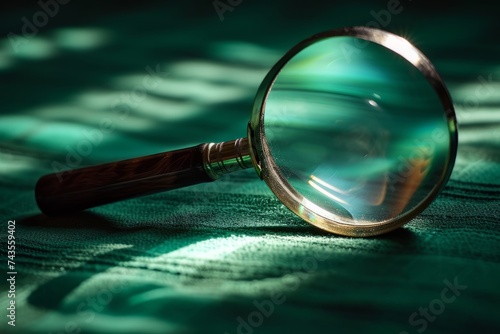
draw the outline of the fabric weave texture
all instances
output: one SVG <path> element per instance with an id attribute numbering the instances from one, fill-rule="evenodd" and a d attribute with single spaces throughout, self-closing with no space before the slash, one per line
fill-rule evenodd
<path id="1" fill-rule="evenodd" d="M 500 327 L 500 103 L 499 24 L 495 9 L 487 6 L 446 8 L 401 1 L 402 11 L 385 18 L 386 2 L 332 3 L 314 2 L 243 2 L 222 14 L 223 21 L 211 1 L 173 4 L 125 4 L 118 8 L 108 4 L 102 8 L 70 3 L 59 6 L 59 12 L 15 53 L 7 34 L 12 31 L 22 37 L 23 15 L 29 18 L 41 7 L 19 7 L 3 13 L 0 62 L 2 105 L 0 116 L 0 202 L 2 263 L 7 263 L 7 220 L 16 220 L 16 327 L 7 325 L 8 286 L 3 284 L 0 293 L 0 333 L 248 333 L 499 333 Z M 39 176 L 54 171 L 54 162 L 67 167 L 77 167 L 187 147 L 204 142 L 219 142 L 244 136 L 255 92 L 268 70 L 292 45 L 317 32 L 349 25 L 364 25 L 380 18 L 386 30 L 407 36 L 431 59 L 447 84 L 454 101 L 459 122 L 459 149 L 455 168 L 447 186 L 429 208 L 405 226 L 388 234 L 371 238 L 340 237 L 322 231 L 296 217 L 281 204 L 252 170 L 245 170 L 214 182 L 107 205 L 70 216 L 50 218 L 40 214 L 34 199 L 34 185 Z M 104 120 L 110 120 L 111 129 L 103 129 Z"/>

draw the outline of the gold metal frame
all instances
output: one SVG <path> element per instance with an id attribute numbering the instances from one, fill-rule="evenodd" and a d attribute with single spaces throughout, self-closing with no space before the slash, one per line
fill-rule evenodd
<path id="1" fill-rule="evenodd" d="M 250 121 L 248 125 L 248 137 L 250 144 L 250 153 L 253 164 L 259 177 L 264 180 L 281 202 L 297 215 L 306 221 L 322 229 L 345 236 L 364 237 L 382 234 L 395 229 L 405 224 L 421 212 L 435 199 L 450 177 L 454 164 L 457 148 L 458 138 L 456 118 L 451 98 L 445 85 L 432 64 L 422 53 L 405 39 L 394 34 L 377 29 L 365 27 L 348 27 L 319 33 L 299 43 L 283 56 L 269 72 L 261 84 L 256 95 Z M 404 58 L 419 70 L 433 87 L 442 104 L 444 113 L 448 123 L 449 133 L 449 158 L 442 172 L 440 180 L 425 199 L 413 209 L 397 218 L 370 225 L 355 225 L 346 223 L 331 213 L 320 210 L 297 192 L 281 173 L 271 154 L 264 130 L 266 100 L 278 75 L 287 62 L 299 52 L 308 46 L 320 40 L 338 36 L 354 37 L 378 44 L 387 48 Z"/>

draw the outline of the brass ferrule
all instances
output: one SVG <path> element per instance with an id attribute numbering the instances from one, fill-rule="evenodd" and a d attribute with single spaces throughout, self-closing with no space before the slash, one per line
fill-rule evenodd
<path id="1" fill-rule="evenodd" d="M 234 140 L 225 142 L 206 144 L 203 154 L 204 164 L 204 168 L 208 175 L 214 179 L 218 179 L 222 175 L 253 167 L 250 155 L 249 144 L 247 137 Z"/>

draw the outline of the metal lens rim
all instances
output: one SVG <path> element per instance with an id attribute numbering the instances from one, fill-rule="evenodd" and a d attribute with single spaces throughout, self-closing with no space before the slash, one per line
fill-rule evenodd
<path id="1" fill-rule="evenodd" d="M 364 237 L 382 234 L 393 230 L 403 225 L 420 213 L 435 199 L 450 177 L 456 157 L 458 138 L 456 117 L 450 95 L 443 81 L 428 58 L 404 38 L 382 30 L 368 27 L 348 27 L 319 33 L 304 40 L 291 49 L 276 63 L 263 80 L 256 94 L 251 117 L 248 127 L 248 134 L 250 145 L 250 153 L 257 173 L 267 184 L 272 191 L 284 205 L 297 215 L 306 221 L 324 230 L 341 235 L 359 237 Z M 266 100 L 278 75 L 291 58 L 305 48 L 318 41 L 333 37 L 354 37 L 381 45 L 404 58 L 419 70 L 432 86 L 440 99 L 448 123 L 449 135 L 449 158 L 443 170 L 439 181 L 425 199 L 416 207 L 404 214 L 390 220 L 368 225 L 360 225 L 348 224 L 337 219 L 333 215 L 319 214 L 315 209 L 303 204 L 304 197 L 296 191 L 281 173 L 272 156 L 265 135 L 264 126 L 265 108 Z"/>

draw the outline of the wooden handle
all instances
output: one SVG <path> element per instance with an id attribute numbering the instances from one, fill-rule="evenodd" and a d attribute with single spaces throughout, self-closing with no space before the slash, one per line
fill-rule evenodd
<path id="1" fill-rule="evenodd" d="M 36 201 L 41 211 L 50 216 L 65 214 L 125 199 L 146 195 L 214 180 L 205 171 L 203 167 L 203 154 L 206 144 L 202 144 L 194 147 L 163 153 L 73 170 L 55 174 L 45 175 L 38 180 L 35 190 Z"/>

